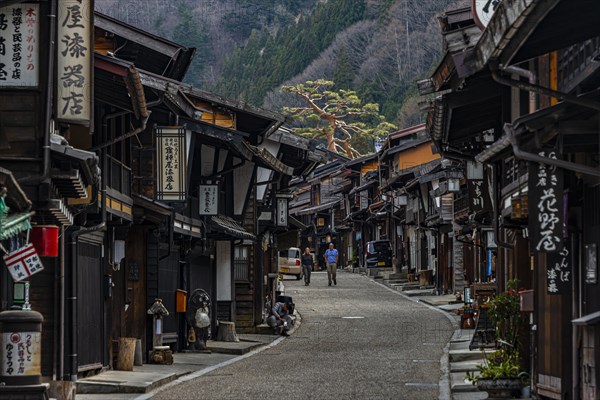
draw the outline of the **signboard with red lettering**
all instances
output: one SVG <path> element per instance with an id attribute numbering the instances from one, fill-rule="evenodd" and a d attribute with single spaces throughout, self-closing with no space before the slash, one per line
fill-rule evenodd
<path id="1" fill-rule="evenodd" d="M 4 332 L 2 335 L 1 355 L 2 363 L 2 368 L 0 372 L 0 376 L 10 377 L 30 375 L 41 375 L 41 332 Z"/>
<path id="2" fill-rule="evenodd" d="M 90 0 L 59 0 L 57 26 L 58 24 L 57 57 L 57 83 L 56 108 L 57 118 L 65 121 L 88 124 L 91 118 L 92 88 L 93 83 L 91 77 L 91 62 L 93 50 L 91 40 L 93 6 Z"/>
<path id="3" fill-rule="evenodd" d="M 0 87 L 33 87 L 38 86 L 39 72 L 39 5 L 31 3 L 20 3 L 0 8 Z"/>
<path id="4" fill-rule="evenodd" d="M 4 256 L 4 261 L 14 281 L 20 281 L 26 279 L 32 275 L 44 269 L 43 265 L 32 243 L 31 243 L 19 249 Z"/>

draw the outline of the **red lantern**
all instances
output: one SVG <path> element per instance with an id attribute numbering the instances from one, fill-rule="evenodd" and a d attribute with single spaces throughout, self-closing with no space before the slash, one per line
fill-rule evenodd
<path id="1" fill-rule="evenodd" d="M 31 240 L 39 256 L 48 257 L 58 257 L 58 238 L 59 228 L 56 226 L 33 226 L 31 234 Z"/>

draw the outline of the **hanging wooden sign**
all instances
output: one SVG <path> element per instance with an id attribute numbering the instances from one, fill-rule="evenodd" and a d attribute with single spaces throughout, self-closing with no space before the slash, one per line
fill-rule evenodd
<path id="1" fill-rule="evenodd" d="M 181 127 L 156 127 L 155 132 L 157 151 L 157 189 L 155 193 L 155 199 L 161 201 L 186 201 L 187 197 L 187 163 L 186 130 Z"/>
<path id="2" fill-rule="evenodd" d="M 93 84 L 91 67 L 93 52 L 91 39 L 92 35 L 93 23 L 92 19 L 93 7 L 90 0 L 58 0 L 57 38 L 57 55 L 56 114 L 58 119 L 76 123 L 88 124 L 91 118 L 92 98 L 92 88 Z"/>
<path id="3" fill-rule="evenodd" d="M 531 204 L 529 212 L 529 227 L 533 251 L 550 253 L 562 251 L 563 223 L 563 171 L 555 166 L 531 162 L 529 166 L 529 200 Z M 537 153 L 544 158 L 558 159 L 557 151 L 543 149 Z"/>
<path id="4" fill-rule="evenodd" d="M 277 213 L 276 222 L 276 226 L 281 227 L 287 227 L 288 223 L 288 199 L 286 198 L 277 198 L 277 210 L 276 215 Z"/>
<path id="5" fill-rule="evenodd" d="M 17 282 L 28 278 L 38 272 L 44 269 L 43 265 L 32 243 L 30 243 L 25 246 L 4 256 L 4 261 L 14 281 Z"/>
<path id="6" fill-rule="evenodd" d="M 40 24 L 39 13 L 39 5 L 31 3 L 22 3 L 9 6 L 0 7 L 0 87 L 37 87 L 39 80 L 39 28 Z"/>
<path id="7" fill-rule="evenodd" d="M 207 185 L 199 185 L 199 215 L 203 215 L 212 216 L 218 215 L 219 194 L 218 189 L 218 185 L 212 184 Z"/>
<path id="8" fill-rule="evenodd" d="M 561 251 L 557 253 L 549 253 L 546 260 L 547 266 L 547 293 L 550 295 L 563 295 L 571 293 L 572 287 L 572 266 L 570 254 L 568 248 L 563 245 Z"/>
<path id="9" fill-rule="evenodd" d="M 478 212 L 492 209 L 489 195 L 488 186 L 486 181 L 482 179 L 477 180 L 468 180 L 467 183 L 469 195 L 469 204 L 471 212 Z"/>

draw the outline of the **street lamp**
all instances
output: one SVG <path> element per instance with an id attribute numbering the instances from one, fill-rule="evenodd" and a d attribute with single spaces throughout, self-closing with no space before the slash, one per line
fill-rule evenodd
<path id="1" fill-rule="evenodd" d="M 449 192 L 456 192 L 460 191 L 460 182 L 458 178 L 448 178 L 447 183 Z"/>

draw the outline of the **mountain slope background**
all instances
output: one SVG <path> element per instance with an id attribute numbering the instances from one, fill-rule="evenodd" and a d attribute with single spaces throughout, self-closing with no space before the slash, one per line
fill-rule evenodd
<path id="1" fill-rule="evenodd" d="M 468 0 L 280 0 L 113 0 L 96 0 L 96 10 L 189 47 L 197 47 L 196 56 L 186 78 L 186 82 L 203 89 L 275 110 L 298 103 L 298 99 L 279 90 L 280 86 L 322 78 L 335 81 L 337 88 L 356 90 L 363 101 L 380 103 L 382 115 L 401 128 L 420 123 L 422 118 L 417 103 L 416 80 L 425 76 L 438 63 L 442 43 L 436 16 L 445 9 L 468 5 Z"/>

